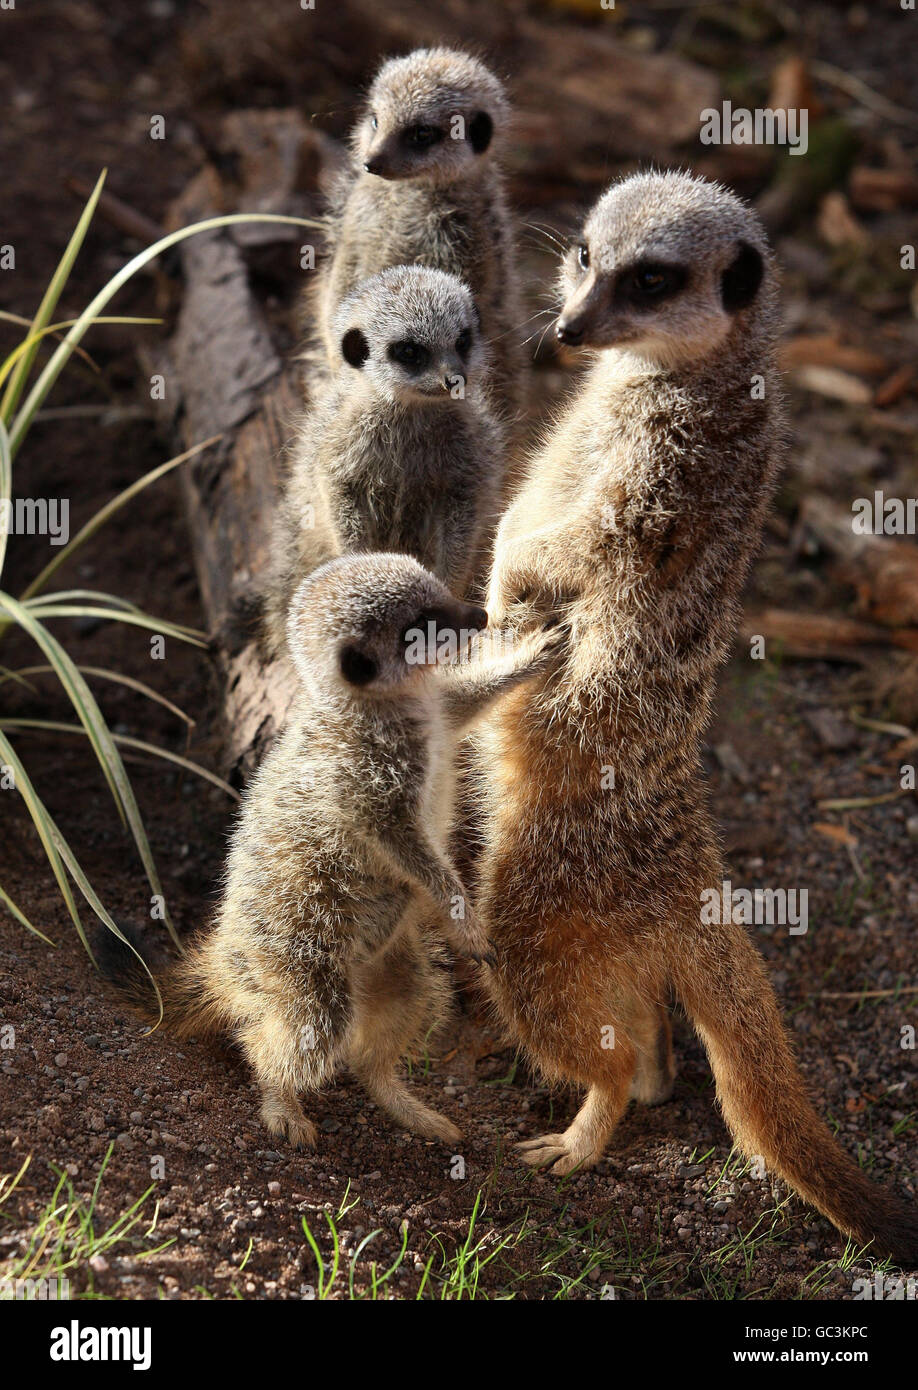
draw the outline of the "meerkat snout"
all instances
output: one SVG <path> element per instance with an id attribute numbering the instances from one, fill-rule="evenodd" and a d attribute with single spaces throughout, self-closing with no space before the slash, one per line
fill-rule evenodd
<path id="1" fill-rule="evenodd" d="M 618 346 L 665 365 L 701 359 L 720 349 L 746 310 L 754 304 L 770 272 L 764 240 L 757 223 L 738 200 L 721 187 L 675 174 L 650 174 L 629 179 L 610 188 L 588 215 L 580 236 L 562 261 L 561 284 L 565 302 L 555 328 L 558 340 L 567 345 L 603 349 Z"/>

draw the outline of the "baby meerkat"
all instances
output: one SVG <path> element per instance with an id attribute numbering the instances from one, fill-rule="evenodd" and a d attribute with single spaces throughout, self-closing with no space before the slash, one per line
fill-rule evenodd
<path id="1" fill-rule="evenodd" d="M 333 192 L 328 231 L 330 253 L 314 281 L 314 309 L 320 335 L 332 364 L 339 353 L 335 323 L 338 308 L 363 279 L 394 266 L 415 263 L 454 274 L 470 286 L 481 314 L 482 332 L 493 353 L 496 399 L 512 421 L 519 412 L 523 380 L 522 322 L 513 230 L 498 155 L 510 114 L 502 83 L 480 62 L 467 54 L 444 48 L 420 49 L 384 63 L 370 89 L 364 110 L 351 136 L 351 163 Z"/>
<path id="2" fill-rule="evenodd" d="M 564 1174 L 598 1161 L 630 1097 L 649 1102 L 667 1098 L 674 1077 L 665 1005 L 671 986 L 707 1048 L 725 1118 L 742 1153 L 759 1156 L 844 1233 L 912 1265 L 918 1258 L 918 1214 L 891 1192 L 872 1185 L 815 1113 L 788 1042 L 770 981 L 743 925 L 703 908 L 724 880 L 699 751 L 719 668 L 728 655 L 740 598 L 786 440 L 775 364 L 776 286 L 771 256 L 756 216 L 721 186 L 681 173 L 651 173 L 617 183 L 597 202 L 564 264 L 559 339 L 594 350 L 596 362 L 542 447 L 498 531 L 489 601 L 491 620 L 525 629 L 557 609 L 566 612 L 572 633 L 563 663 L 499 706 L 484 726 L 492 795 L 478 909 L 497 956 L 489 986 L 499 1013 L 547 1077 L 588 1087 L 584 1104 L 566 1131 L 525 1142 L 521 1157 Z"/>
<path id="3" fill-rule="evenodd" d="M 304 416 L 275 530 L 273 572 L 265 608 L 272 647 L 282 648 L 289 602 L 301 578 L 334 555 L 358 551 L 395 551 L 412 555 L 460 596 L 483 579 L 497 518 L 503 466 L 502 435 L 487 396 L 488 358 L 471 292 L 452 275 L 416 266 L 399 266 L 363 281 L 334 315 L 335 369 L 326 387 Z"/>
<path id="4" fill-rule="evenodd" d="M 451 1142 L 460 1137 L 454 1124 L 416 1100 L 395 1073 L 398 1062 L 442 1016 L 448 997 L 438 935 L 445 935 L 458 951 L 479 959 L 489 948 L 446 850 L 451 814 L 453 745 L 492 701 L 541 669 L 551 657 L 558 632 L 539 632 L 493 660 L 470 660 L 439 668 L 488 622 L 484 610 L 456 599 L 440 581 L 407 555 L 373 554 L 337 558 L 316 571 L 300 586 L 290 611 L 290 645 L 301 685 L 289 722 L 246 790 L 229 854 L 224 897 L 213 927 L 161 981 L 165 1025 L 180 1035 L 232 1032 L 262 1088 L 262 1118 L 269 1131 L 299 1145 L 315 1144 L 315 1127 L 301 1109 L 299 1094 L 316 1090 L 346 1063 L 378 1105 L 402 1126 L 424 1136 Z M 122 986 L 150 1017 L 151 998 L 146 977 L 122 956 Z"/>

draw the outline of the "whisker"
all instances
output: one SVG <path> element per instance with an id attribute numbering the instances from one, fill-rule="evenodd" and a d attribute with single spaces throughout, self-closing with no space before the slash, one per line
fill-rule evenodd
<path id="1" fill-rule="evenodd" d="M 530 315 L 519 323 L 508 328 L 505 332 L 485 340 L 486 345 L 490 346 L 500 341 L 513 333 L 517 332 L 537 318 L 546 314 L 551 314 L 555 312 L 552 308 L 543 308 Z"/>
<path id="2" fill-rule="evenodd" d="M 528 223 L 524 223 L 523 226 L 543 236 L 548 241 L 558 247 L 563 255 L 568 249 L 568 244 L 551 229 L 543 224 Z"/>

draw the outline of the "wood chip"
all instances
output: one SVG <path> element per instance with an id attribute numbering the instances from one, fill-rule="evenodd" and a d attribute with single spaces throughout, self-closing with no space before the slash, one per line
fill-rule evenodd
<path id="1" fill-rule="evenodd" d="M 815 832 L 841 845 L 856 847 L 859 839 L 842 826 L 823 822 L 815 822 L 812 827 Z"/>

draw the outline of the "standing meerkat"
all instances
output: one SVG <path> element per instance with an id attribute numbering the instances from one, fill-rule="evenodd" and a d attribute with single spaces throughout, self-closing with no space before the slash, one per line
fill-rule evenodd
<path id="1" fill-rule="evenodd" d="M 482 330 L 493 356 L 496 400 L 511 423 L 520 413 L 524 379 L 521 300 L 516 264 L 515 238 L 498 157 L 510 115 L 502 83 L 480 62 L 467 54 L 444 48 L 421 49 L 385 63 L 373 82 L 351 139 L 351 162 L 333 189 L 328 224 L 329 255 L 314 281 L 313 301 L 318 333 L 332 363 L 338 347 L 334 325 L 338 308 L 362 279 L 397 265 L 416 263 L 456 275 L 470 287 L 481 315 Z"/>
<path id="2" fill-rule="evenodd" d="M 453 745 L 488 705 L 550 661 L 558 632 L 541 632 L 513 645 L 507 655 L 436 669 L 439 658 L 454 655 L 488 622 L 485 611 L 456 599 L 439 580 L 406 555 L 378 554 L 339 558 L 318 569 L 299 589 L 290 612 L 290 646 L 301 685 L 289 722 L 247 788 L 229 852 L 224 895 L 215 925 L 160 981 L 166 1027 L 182 1036 L 230 1031 L 239 1043 L 262 1089 L 262 1118 L 268 1130 L 298 1146 L 315 1144 L 316 1130 L 301 1108 L 299 1094 L 317 1089 L 347 1063 L 376 1103 L 402 1126 L 429 1138 L 455 1142 L 460 1136 L 454 1124 L 416 1100 L 395 1073 L 398 1062 L 443 1016 L 448 994 L 436 934 L 445 935 L 458 951 L 479 959 L 489 948 L 445 847 L 452 818 Z M 148 980 L 133 958 L 118 952 L 109 968 L 136 1006 L 154 1019 Z"/>
<path id="3" fill-rule="evenodd" d="M 454 275 L 415 266 L 399 266 L 363 281 L 334 317 L 335 369 L 317 401 L 305 412 L 275 530 L 273 571 L 266 602 L 269 637 L 276 650 L 283 646 L 288 605 L 299 582 L 318 565 L 335 555 L 357 551 L 395 551 L 412 555 L 460 596 L 484 580 L 503 481 L 502 431 L 492 411 L 487 391 L 488 357 L 471 293 Z"/>
<path id="4" fill-rule="evenodd" d="M 597 352 L 594 366 L 539 452 L 498 532 L 489 601 L 492 622 L 511 621 L 519 630 L 556 609 L 567 612 L 572 635 L 562 665 L 504 702 L 485 724 L 484 751 L 492 784 L 479 911 L 497 958 L 488 983 L 498 1011 L 546 1077 L 588 1087 L 584 1104 L 567 1130 L 523 1143 L 522 1159 L 563 1174 L 598 1161 L 630 1097 L 652 1103 L 669 1095 L 674 1071 L 664 1004 L 672 987 L 707 1048 L 725 1118 L 740 1150 L 763 1160 L 847 1235 L 912 1264 L 918 1257 L 916 1208 L 870 1183 L 814 1112 L 788 1042 L 767 973 L 743 926 L 704 921 L 701 894 L 723 884 L 722 859 L 708 805 L 700 751 L 719 668 L 728 655 L 743 587 L 786 440 L 774 359 L 777 287 L 765 236 L 755 215 L 721 186 L 684 174 L 652 172 L 613 185 L 593 209 L 563 265 L 564 304 L 556 335 Z"/>

